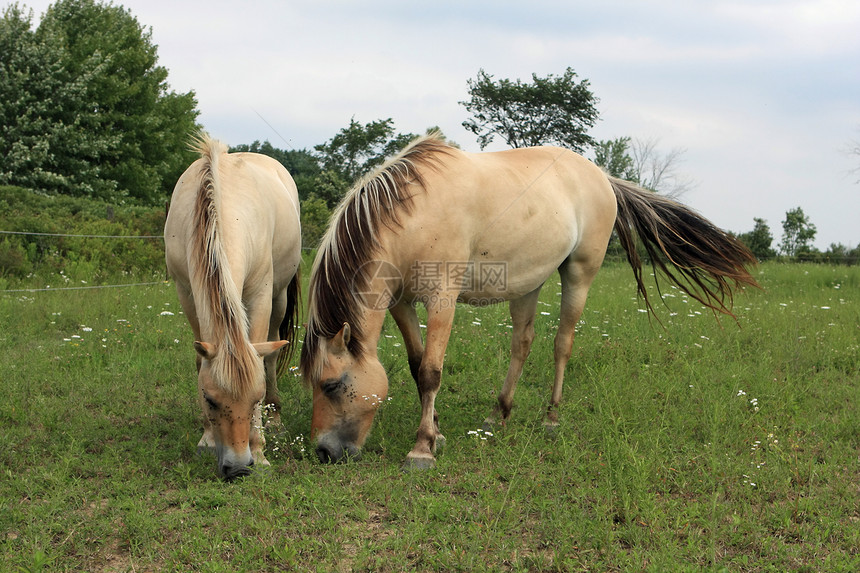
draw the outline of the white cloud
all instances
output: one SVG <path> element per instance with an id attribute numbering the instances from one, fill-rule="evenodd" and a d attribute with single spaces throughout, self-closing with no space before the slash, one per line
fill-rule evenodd
<path id="1" fill-rule="evenodd" d="M 201 8 L 199 3 L 158 0 L 123 1 L 142 24 L 152 27 L 161 63 L 168 69 L 172 90 L 197 92 L 203 125 L 231 144 L 268 139 L 278 146 L 282 136 L 292 148 L 310 147 L 329 139 L 353 117 L 362 122 L 392 117 L 398 130 L 416 132 L 436 124 L 467 149 L 477 150 L 476 140 L 459 125 L 467 117 L 459 101 L 466 99 L 466 82 L 481 68 L 496 76 L 529 80 L 531 75 L 562 74 L 569 65 L 591 83 L 603 118 L 594 129 L 595 137 L 658 137 L 665 149 L 687 148 L 681 171 L 700 184 L 684 198 L 716 223 L 737 231 L 751 230 L 753 216 L 766 218 L 777 236 L 785 210 L 801 205 L 819 229 L 818 245 L 824 249 L 831 241 L 857 245 L 860 235 L 854 219 L 860 210 L 860 190 L 848 173 L 860 160 L 842 153 L 860 126 L 860 3 L 853 0 L 672 1 L 634 2 L 612 0 L 596 3 L 538 0 L 528 3 L 445 0 L 431 4 L 373 1 L 360 3 L 337 1 L 307 3 L 211 1 Z M 48 0 L 29 3 L 41 14 Z"/>

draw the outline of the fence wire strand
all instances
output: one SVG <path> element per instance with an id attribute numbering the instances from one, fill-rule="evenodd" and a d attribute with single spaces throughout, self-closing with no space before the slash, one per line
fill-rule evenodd
<path id="1" fill-rule="evenodd" d="M 142 286 L 147 286 L 167 284 L 167 281 L 155 281 L 157 282 L 134 283 L 107 285 L 97 285 L 73 287 L 57 287 L 31 288 L 0 290 L 0 293 L 30 293 L 56 291 L 92 290 L 100 289 L 129 287 Z"/>
<path id="2" fill-rule="evenodd" d="M 54 233 L 34 232 L 6 231 L 0 230 L 0 234 L 11 235 L 40 236 L 76 238 L 88 238 L 141 239 L 163 239 L 163 236 L 159 235 L 142 235 L 138 236 L 124 235 L 87 235 Z"/>

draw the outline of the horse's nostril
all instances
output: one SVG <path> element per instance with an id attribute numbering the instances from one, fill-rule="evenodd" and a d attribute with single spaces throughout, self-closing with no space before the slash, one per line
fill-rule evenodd
<path id="1" fill-rule="evenodd" d="M 247 465 L 240 465 L 224 464 L 221 468 L 221 474 L 225 481 L 231 481 L 236 478 L 243 477 L 250 475 L 252 472 L 253 460 Z"/>
<path id="2" fill-rule="evenodd" d="M 338 461 L 339 457 L 334 454 L 329 448 L 323 445 L 317 445 L 316 452 L 319 459 L 322 463 L 334 463 Z"/>

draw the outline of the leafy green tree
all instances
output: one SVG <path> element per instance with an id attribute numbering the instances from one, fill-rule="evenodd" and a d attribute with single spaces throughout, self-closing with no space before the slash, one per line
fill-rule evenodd
<path id="1" fill-rule="evenodd" d="M 812 224 L 801 208 L 799 207 L 786 212 L 786 219 L 782 222 L 783 230 L 782 240 L 779 245 L 780 252 L 787 256 L 792 257 L 811 252 L 811 242 L 814 240 L 817 230 L 814 224 Z"/>
<path id="2" fill-rule="evenodd" d="M 25 185 L 51 192 L 119 200 L 128 197 L 143 203 L 158 203 L 167 197 L 177 178 L 195 156 L 187 148 L 188 135 L 197 130 L 194 93 L 177 94 L 168 90 L 166 69 L 157 65 L 156 47 L 151 40 L 151 31 L 144 29 L 126 8 L 89 0 L 60 0 L 47 10 L 36 32 L 30 32 L 32 14 L 26 15 L 15 5 L 5 11 L 0 29 L 1 64 L 5 73 L 0 75 L 0 93 L 5 101 L 2 109 L 4 154 L 0 161 L 0 182 Z"/>
<path id="3" fill-rule="evenodd" d="M 544 79 L 532 74 L 533 83 L 525 83 L 503 79 L 496 81 L 481 68 L 475 80 L 468 80 L 470 101 L 460 102 L 473 117 L 464 121 L 462 125 L 477 136 L 480 146 L 483 150 L 498 134 L 513 148 L 552 144 L 563 146 L 579 152 L 595 143 L 587 133 L 599 117 L 596 105 L 598 101 L 591 91 L 588 80 L 577 81 L 577 74 L 570 68 L 560 77 L 549 75 Z"/>
<path id="4" fill-rule="evenodd" d="M 595 154 L 594 163 L 604 169 L 605 172 L 612 176 L 627 180 L 637 182 L 638 176 L 634 168 L 633 160 L 628 151 L 631 137 L 621 137 L 613 140 L 603 140 L 596 142 L 593 148 Z"/>
<path id="5" fill-rule="evenodd" d="M 770 229 L 765 220 L 760 218 L 754 218 L 754 230 L 738 235 L 738 239 L 745 244 L 760 261 L 774 257 L 776 253 L 772 247 L 773 237 Z"/>
<path id="6" fill-rule="evenodd" d="M 350 184 L 383 163 L 386 159 L 399 151 L 415 138 L 415 134 L 395 134 L 393 119 L 378 120 L 362 125 L 353 118 L 349 126 L 343 129 L 327 142 L 314 147 L 323 170 L 334 172 L 341 180 Z"/>
<path id="7" fill-rule="evenodd" d="M 98 61 L 100 73 L 94 75 L 86 87 L 90 105 L 95 108 L 93 126 L 96 136 L 113 143 L 102 156 L 105 177 L 116 182 L 120 191 L 127 191 L 131 197 L 148 202 L 154 202 L 168 194 L 178 177 L 193 157 L 187 147 L 188 136 L 197 129 L 196 119 L 198 114 L 193 93 L 177 94 L 168 90 L 166 68 L 157 65 L 157 47 L 152 43 L 151 30 L 145 29 L 129 11 L 121 7 L 89 0 L 59 0 L 46 13 L 38 30 L 52 33 L 63 43 L 66 53 L 65 67 L 72 75 Z"/>
<path id="8" fill-rule="evenodd" d="M 325 200 L 314 195 L 309 198 L 302 201 L 301 206 L 302 246 L 306 248 L 317 248 L 321 238 L 326 231 L 331 211 Z"/>
<path id="9" fill-rule="evenodd" d="M 51 192 L 74 194 L 101 195 L 114 191 L 115 184 L 101 179 L 101 165 L 94 160 L 107 148 L 110 142 L 99 142 L 87 136 L 93 113 L 87 106 L 86 85 L 98 71 L 97 61 L 89 68 L 80 68 L 76 77 L 64 66 L 65 53 L 58 38 L 47 30 L 37 36 L 32 30 L 32 10 L 25 14 L 16 3 L 6 8 L 0 23 L 0 141 L 0 183 L 19 185 Z"/>
<path id="10" fill-rule="evenodd" d="M 856 264 L 858 261 L 858 254 L 860 254 L 860 245 L 854 249 L 852 249 L 848 246 L 841 243 L 831 243 L 829 247 L 822 255 L 822 259 L 828 262 L 847 265 Z"/>
<path id="11" fill-rule="evenodd" d="M 350 184 L 346 181 L 334 170 L 329 169 L 323 171 L 313 179 L 313 191 L 309 197 L 316 198 L 323 200 L 330 209 L 334 208 L 350 189 Z"/>

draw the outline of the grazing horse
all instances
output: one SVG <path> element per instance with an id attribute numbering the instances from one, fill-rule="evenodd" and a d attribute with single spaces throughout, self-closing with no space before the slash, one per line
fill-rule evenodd
<path id="1" fill-rule="evenodd" d="M 514 390 L 535 335 L 533 326 L 540 289 L 552 272 L 559 270 L 562 287 L 560 320 L 554 348 L 555 374 L 546 423 L 557 424 L 556 408 L 561 399 L 564 370 L 571 353 L 575 327 L 584 308 L 588 291 L 603 260 L 612 230 L 616 229 L 634 272 L 638 289 L 650 309 L 634 234 L 638 236 L 651 260 L 673 283 L 716 312 L 731 314 L 732 288 L 757 284 L 745 268 L 756 260 L 744 246 L 689 209 L 673 201 L 604 174 L 599 167 L 568 149 L 541 147 L 473 154 L 448 146 L 435 134 L 414 141 L 398 155 L 356 184 L 335 211 L 316 258 L 310 279 L 309 316 L 301 357 L 302 375 L 313 391 L 312 431 L 320 461 L 331 462 L 359 455 L 378 406 L 387 397 L 388 379 L 376 351 L 386 309 L 391 313 L 402 334 L 411 372 L 417 384 L 422 412 L 415 445 L 406 458 L 405 468 L 433 467 L 436 444 L 443 440 L 434 403 L 440 384 L 444 357 L 458 301 L 478 305 L 509 300 L 513 327 L 510 365 L 491 421 L 505 421 L 510 415 Z M 419 301 L 427 308 L 426 341 L 422 339 L 415 307 Z"/>
<path id="2" fill-rule="evenodd" d="M 288 356 L 300 307 L 299 298 L 301 243 L 299 205 L 296 187 L 287 170 L 277 160 L 254 153 L 228 153 L 225 145 L 204 135 L 194 142 L 200 157 L 181 176 L 174 189 L 164 232 L 167 270 L 175 281 L 179 300 L 194 333 L 198 379 L 198 398 L 203 411 L 204 431 L 197 450 L 215 450 L 219 475 L 226 479 L 249 474 L 254 463 L 268 465 L 263 453 L 261 402 L 265 401 L 274 408 L 273 423 L 279 422 L 280 402 L 277 391 L 278 358 Z"/>

